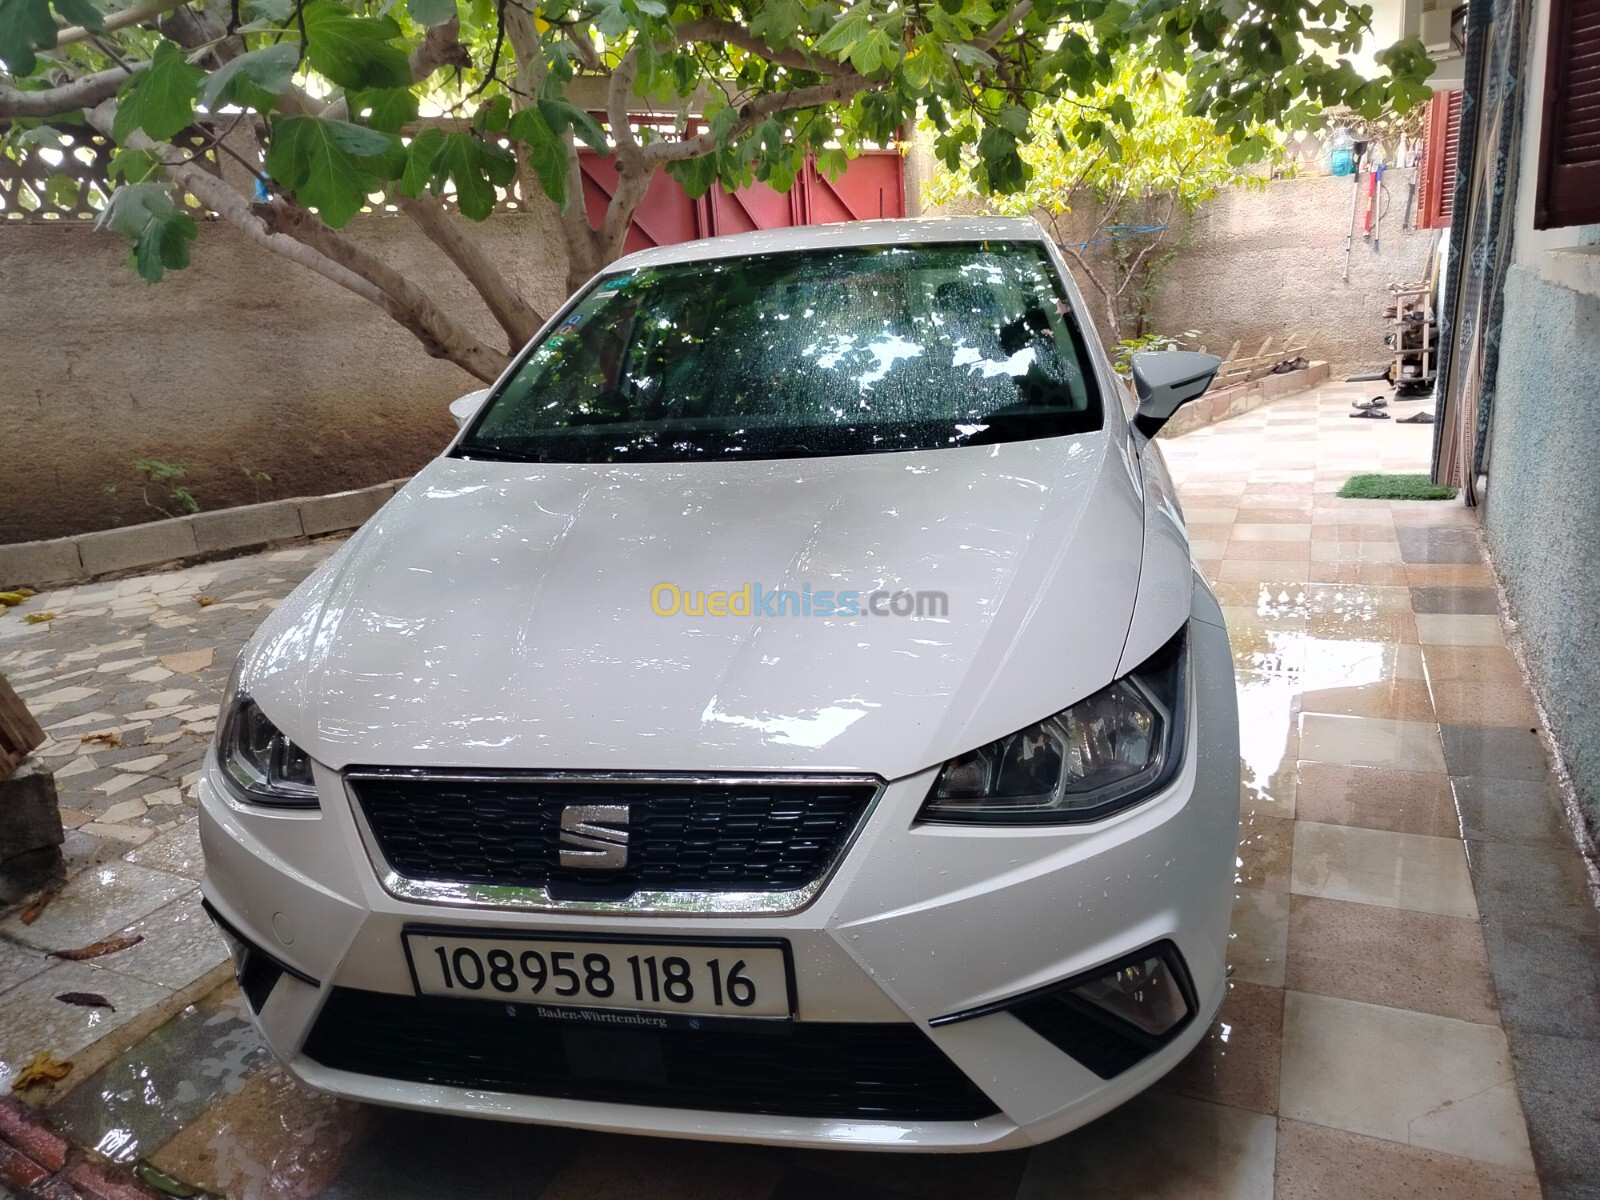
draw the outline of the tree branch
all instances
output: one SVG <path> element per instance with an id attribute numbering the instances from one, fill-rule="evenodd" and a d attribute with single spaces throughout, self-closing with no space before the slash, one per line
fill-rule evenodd
<path id="1" fill-rule="evenodd" d="M 521 192 L 525 204 L 549 204 L 560 220 L 568 257 L 568 288 L 574 289 L 596 271 L 600 263 L 598 238 L 588 221 L 580 165 L 574 139 L 569 129 L 563 137 L 567 162 L 567 198 L 563 205 L 555 206 L 544 192 L 539 178 L 529 165 L 525 146 L 515 143 Z M 506 31 L 518 70 L 514 86 L 510 87 L 513 109 L 519 112 L 534 104 L 548 74 L 549 67 L 542 40 L 529 10 L 521 3 L 511 2 L 505 8 Z"/>
<path id="2" fill-rule="evenodd" d="M 0 118 L 36 117 L 45 118 L 81 109 L 89 109 L 115 96 L 121 83 L 130 72 L 118 67 L 75 79 L 56 87 L 37 91 L 21 91 L 7 87 L 0 87 Z M 146 64 L 137 64 L 133 69 L 142 69 Z"/>
<path id="3" fill-rule="evenodd" d="M 191 161 L 171 161 L 184 158 L 179 150 L 166 143 L 158 143 L 136 131 L 122 144 L 129 148 L 153 151 L 166 163 L 159 171 L 162 175 L 196 197 L 225 221 L 265 248 L 303 265 L 376 304 L 383 304 L 382 292 L 369 281 L 330 261 L 311 248 L 283 235 L 271 231 L 237 190 Z M 88 124 L 110 137 L 115 110 L 114 102 L 106 101 L 86 114 Z"/>
<path id="4" fill-rule="evenodd" d="M 1085 256 L 1074 245 L 1057 242 L 1061 249 L 1070 256 L 1083 274 L 1102 295 L 1109 322 L 1106 333 L 1114 340 L 1121 336 L 1121 324 L 1116 310 L 1114 296 L 1109 286 L 1090 265 Z"/>
<path id="5" fill-rule="evenodd" d="M 1034 7 L 1033 0 L 1024 0 L 1013 8 L 983 36 L 975 40 L 973 44 L 986 52 L 992 50 L 1005 36 L 1031 13 Z"/>
<path id="6" fill-rule="evenodd" d="M 460 69 L 472 66 L 470 54 L 459 39 L 459 17 L 453 17 L 448 21 L 428 29 L 423 39 L 409 57 L 413 82 L 421 83 L 442 67 L 451 66 Z M 325 106 L 313 101 L 300 90 L 302 109 L 307 115 L 318 115 L 327 119 L 350 120 L 348 101 L 345 94 Z"/>
<path id="7" fill-rule="evenodd" d="M 92 31 L 82 26 L 67 26 L 60 29 L 57 35 L 57 46 L 63 46 L 139 24 L 179 6 L 185 0 L 144 0 L 144 2 L 106 16 L 102 30 Z"/>
<path id="8" fill-rule="evenodd" d="M 731 142 L 746 134 L 767 117 L 783 112 L 841 102 L 859 92 L 878 89 L 884 82 L 873 82 L 851 71 L 823 84 L 760 95 L 740 107 L 738 120 L 726 138 Z M 715 150 L 719 141 L 711 130 L 676 142 L 658 141 L 643 147 L 641 153 L 646 162 L 654 164 L 690 159 Z"/>
<path id="9" fill-rule="evenodd" d="M 619 172 L 625 169 L 623 164 L 640 150 L 640 143 L 631 128 L 630 115 L 632 92 L 638 69 L 638 48 L 636 44 L 627 51 L 611 74 L 607 95 L 607 116 L 612 139 L 616 144 Z"/>
<path id="10" fill-rule="evenodd" d="M 284 197 L 274 196 L 268 210 L 270 227 L 295 242 L 311 248 L 326 259 L 377 287 L 382 298 L 377 301 L 394 320 L 412 333 L 431 356 L 448 359 L 486 383 L 491 382 L 509 365 L 510 357 L 488 347 L 444 313 L 433 300 L 412 281 L 345 236 L 332 229 L 312 213 Z"/>
<path id="11" fill-rule="evenodd" d="M 462 69 L 472 66 L 470 54 L 460 40 L 459 17 L 452 17 L 447 21 L 429 28 L 423 39 L 409 58 L 414 82 L 422 82 L 443 66 L 451 66 Z"/>
<path id="12" fill-rule="evenodd" d="M 568 36 L 578 50 L 579 61 L 586 70 L 593 72 L 601 72 L 604 68 L 604 64 L 588 32 L 578 28 L 573 28 L 567 31 Z"/>
<path id="13" fill-rule="evenodd" d="M 789 68 L 836 76 L 848 69 L 843 64 L 825 57 L 817 59 L 802 50 L 774 50 L 743 26 L 733 21 L 709 18 L 687 22 L 677 27 L 676 38 L 678 44 L 700 42 L 735 45 L 768 62 Z"/>
<path id="14" fill-rule="evenodd" d="M 153 151 L 164 161 L 159 173 L 198 199 L 227 223 L 264 248 L 309 269 L 384 309 L 393 319 L 413 333 L 431 355 L 449 359 L 486 383 L 493 380 L 510 360 L 487 347 L 444 315 L 416 285 L 333 231 L 311 214 L 280 199 L 270 211 L 274 217 L 291 208 L 298 218 L 266 221 L 238 190 L 181 155 L 177 149 L 136 132 L 121 143 L 129 148 Z M 86 115 L 90 125 L 109 137 L 117 105 L 107 100 Z"/>
<path id="15" fill-rule="evenodd" d="M 570 130 L 564 136 L 568 163 L 566 203 L 559 209 L 568 255 L 568 288 L 573 291 L 603 266 L 599 235 L 589 221 L 583 171 L 574 136 Z M 537 179 L 531 179 L 533 192 L 543 194 Z M 525 194 L 530 184 L 524 183 Z"/>
<path id="16" fill-rule="evenodd" d="M 599 234 L 600 266 L 621 255 L 634 212 L 648 190 L 654 168 L 645 167 L 642 162 L 635 161 L 634 168 L 626 173 L 619 173 L 616 189 L 607 208 Z"/>
<path id="17" fill-rule="evenodd" d="M 651 147 L 642 146 L 630 125 L 630 111 L 633 88 L 638 69 L 638 46 L 636 42 L 624 55 L 612 73 L 607 94 L 607 116 L 612 140 L 615 144 L 614 161 L 618 179 L 594 243 L 596 251 L 595 268 L 619 256 L 624 245 L 633 214 L 646 193 L 657 164 L 647 157 Z M 586 206 L 580 193 L 576 200 L 577 215 L 587 226 Z"/>
<path id="18" fill-rule="evenodd" d="M 476 239 L 448 211 L 437 199 L 425 194 L 417 200 L 395 195 L 395 203 L 456 265 L 478 293 L 507 336 L 512 350 L 518 350 L 536 335 L 544 319 L 506 279 Z"/>
<path id="19" fill-rule="evenodd" d="M 1116 290 L 1116 297 L 1120 299 L 1133 281 L 1142 262 L 1160 243 L 1162 239 L 1156 237 L 1138 252 L 1132 263 L 1127 266 L 1122 283 Z"/>

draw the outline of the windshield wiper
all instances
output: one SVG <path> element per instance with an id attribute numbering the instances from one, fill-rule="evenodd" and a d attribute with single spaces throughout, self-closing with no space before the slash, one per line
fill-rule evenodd
<path id="1" fill-rule="evenodd" d="M 543 463 L 549 461 L 545 451 L 517 451 L 501 447 L 474 445 L 464 445 L 457 448 L 454 456 L 465 460 L 523 463 Z"/>

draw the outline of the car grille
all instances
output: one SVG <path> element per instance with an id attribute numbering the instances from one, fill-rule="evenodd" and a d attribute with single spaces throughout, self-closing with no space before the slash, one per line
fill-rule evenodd
<path id="1" fill-rule="evenodd" d="M 519 1007 L 489 1002 L 446 1000 L 333 988 L 311 1032 L 303 1053 L 325 1067 L 382 1078 L 544 1097 L 712 1111 L 747 1112 L 797 1117 L 943 1121 L 974 1121 L 998 1112 L 996 1105 L 913 1024 L 788 1022 L 764 1030 L 749 1027 L 651 1030 L 582 1027 L 572 1023 L 531 1018 Z"/>
<path id="2" fill-rule="evenodd" d="M 783 777 L 750 780 L 622 779 L 589 780 L 532 776 L 494 778 L 354 771 L 348 779 L 382 855 L 397 873 L 409 880 L 546 889 L 556 899 L 623 898 L 637 891 L 778 892 L 804 888 L 827 873 L 858 825 L 879 787 L 873 779 L 785 781 Z M 626 865 L 614 870 L 562 865 L 561 817 L 565 807 L 625 805 L 628 813 Z"/>

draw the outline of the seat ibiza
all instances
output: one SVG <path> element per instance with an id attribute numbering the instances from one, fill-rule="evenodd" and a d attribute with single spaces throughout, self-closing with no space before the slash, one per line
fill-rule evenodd
<path id="1" fill-rule="evenodd" d="M 1238 813 L 1238 735 L 1230 651 L 1219 606 L 1192 564 L 1179 505 L 1152 434 L 1211 381 L 1217 359 L 1174 351 L 1135 358 L 1131 391 L 1106 360 L 1058 251 L 1032 222 L 973 219 L 881 222 L 747 234 L 646 251 L 617 261 L 571 299 L 495 385 L 451 406 L 463 427 L 450 445 L 275 610 L 241 654 L 200 789 L 206 896 L 266 1042 L 312 1087 L 378 1104 L 635 1133 L 885 1149 L 978 1150 L 1038 1143 L 1085 1123 L 1149 1086 L 1201 1040 L 1222 999 Z"/>

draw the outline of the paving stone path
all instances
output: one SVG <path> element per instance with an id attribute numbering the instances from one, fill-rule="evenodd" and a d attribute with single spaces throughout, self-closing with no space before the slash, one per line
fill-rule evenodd
<path id="1" fill-rule="evenodd" d="M 15 912 L 0 921 L 0 1095 L 19 1066 L 44 1050 L 68 1059 L 147 1012 L 160 1011 L 225 961 L 225 949 L 199 907 L 200 853 L 193 788 L 217 721 L 220 700 L 239 650 L 272 607 L 339 546 L 338 539 L 220 563 L 51 591 L 0 613 L 0 670 L 50 735 L 37 753 L 54 772 L 67 836 L 68 887 L 29 925 Z M 59 962 L 47 954 L 118 935 L 141 936 L 140 944 L 107 958 L 88 962 Z M 115 1010 L 77 1008 L 56 1001 L 57 994 L 75 991 L 103 995 Z M 46 613 L 54 619 L 29 624 L 27 615 Z"/>

